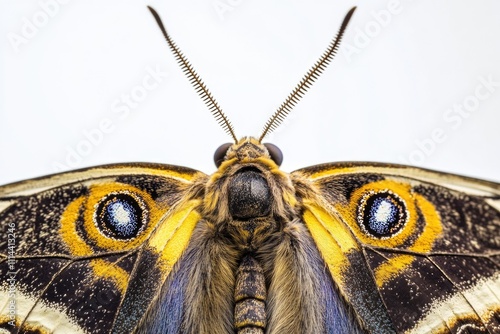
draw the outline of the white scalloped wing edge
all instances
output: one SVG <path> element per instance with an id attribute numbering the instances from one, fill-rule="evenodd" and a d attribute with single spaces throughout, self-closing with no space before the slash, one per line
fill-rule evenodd
<path id="1" fill-rule="evenodd" d="M 41 327 L 50 333 L 59 334 L 67 334 L 71 333 L 80 334 L 85 334 L 85 331 L 78 326 L 75 321 L 70 318 L 63 312 L 53 307 L 50 307 L 39 301 L 36 306 L 32 309 L 32 307 L 35 303 L 37 299 L 24 294 L 17 290 L 14 298 L 10 297 L 13 295 L 4 287 L 4 289 L 0 289 L 0 317 L 2 318 L 7 317 L 9 320 L 13 314 L 9 308 L 13 300 L 15 305 L 14 316 L 18 319 L 25 319 L 29 312 L 29 317 L 27 321 L 29 324 L 37 327 Z"/>
<path id="2" fill-rule="evenodd" d="M 489 278 L 481 280 L 477 284 L 446 299 L 435 301 L 425 317 L 421 320 L 411 329 L 406 333 L 417 334 L 423 334 L 432 333 L 439 329 L 447 329 L 447 323 L 452 322 L 458 317 L 460 318 L 469 315 L 478 315 L 483 321 L 487 322 L 494 312 L 500 308 L 500 273 L 497 274 Z M 462 330 L 470 329 L 473 330 L 477 328 L 472 324 L 463 324 Z M 500 332 L 500 328 L 495 328 L 495 333 Z"/>

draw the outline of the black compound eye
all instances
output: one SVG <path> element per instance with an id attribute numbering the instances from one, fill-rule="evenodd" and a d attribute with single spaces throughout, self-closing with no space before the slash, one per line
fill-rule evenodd
<path id="1" fill-rule="evenodd" d="M 406 207 L 404 200 L 389 190 L 382 191 L 371 191 L 364 195 L 358 208 L 358 214 L 357 218 L 359 224 L 364 231 L 370 235 L 378 238 L 385 239 L 393 236 L 402 230 L 409 218 L 409 213 Z"/>
<path id="2" fill-rule="evenodd" d="M 269 143 L 264 143 L 264 145 L 267 149 L 270 155 L 272 160 L 279 166 L 282 164 L 283 160 L 283 156 L 282 152 L 276 145 Z"/>
<path id="3" fill-rule="evenodd" d="M 147 223 L 148 219 L 148 210 L 143 200 L 138 196 L 127 191 L 108 194 L 97 205 L 97 209 L 94 216 L 94 221 L 101 232 L 108 237 L 121 240 L 128 240 L 134 238 L 143 230 Z"/>
<path id="4" fill-rule="evenodd" d="M 232 145 L 231 143 L 225 143 L 220 146 L 217 149 L 214 154 L 214 160 L 216 167 L 219 167 L 221 165 L 225 158 L 226 154 L 228 150 Z"/>

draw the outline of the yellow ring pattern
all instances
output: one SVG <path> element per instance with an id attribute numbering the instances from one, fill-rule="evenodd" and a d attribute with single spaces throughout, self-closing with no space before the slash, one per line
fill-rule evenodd
<path id="1" fill-rule="evenodd" d="M 403 183 L 392 180 L 383 180 L 374 182 L 364 185 L 353 192 L 349 201 L 346 205 L 338 204 L 335 207 L 348 225 L 358 240 L 364 244 L 377 247 L 394 249 L 403 247 L 407 241 L 414 239 L 410 246 L 405 246 L 405 250 L 411 251 L 424 254 L 431 251 L 434 243 L 441 234 L 442 230 L 441 220 L 434 205 L 427 200 L 422 196 L 413 192 L 410 184 Z M 389 190 L 400 198 L 405 202 L 408 215 L 406 224 L 402 227 L 401 231 L 390 237 L 386 238 L 377 238 L 365 232 L 358 222 L 358 208 L 365 194 L 387 191 Z M 416 257 L 408 253 L 402 255 L 398 255 L 386 260 L 376 268 L 374 273 L 377 286 L 381 287 L 409 267 Z M 417 207 L 424 218 L 424 225 L 420 235 L 416 236 L 418 220 Z"/>
<path id="2" fill-rule="evenodd" d="M 159 208 L 150 195 L 139 189 L 129 185 L 114 182 L 94 185 L 89 186 L 89 195 L 79 197 L 69 204 L 61 217 L 60 224 L 60 232 L 61 238 L 68 248 L 73 256 L 81 257 L 94 255 L 96 251 L 89 245 L 93 243 L 99 247 L 109 251 L 123 251 L 131 249 L 143 243 L 168 208 Z M 105 197 L 110 194 L 125 191 L 130 192 L 145 202 L 148 208 L 149 221 L 143 231 L 134 238 L 130 240 L 119 240 L 108 237 L 100 231 L 94 222 L 94 213 L 99 202 Z M 120 290 L 124 293 L 129 278 L 129 274 L 117 265 L 108 261 L 101 259 L 92 259 L 90 263 L 97 277 L 111 279 Z M 83 229 L 90 240 L 85 240 L 83 235 L 80 233 L 77 225 L 82 214 L 83 214 Z"/>

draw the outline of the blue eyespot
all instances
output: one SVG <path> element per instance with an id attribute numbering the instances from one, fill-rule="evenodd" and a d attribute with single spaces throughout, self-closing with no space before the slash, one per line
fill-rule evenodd
<path id="1" fill-rule="evenodd" d="M 409 215 L 405 203 L 400 197 L 388 190 L 378 192 L 372 191 L 366 194 L 363 197 L 358 208 L 358 222 L 363 230 L 370 235 L 375 237 L 384 239 L 393 236 L 402 230 L 408 219 Z"/>
<path id="2" fill-rule="evenodd" d="M 102 233 L 111 238 L 123 240 L 131 239 L 137 236 L 143 229 L 147 221 L 148 212 L 145 203 L 138 196 L 127 191 L 109 194 L 98 203 L 96 212 L 94 218 L 96 224 Z"/>

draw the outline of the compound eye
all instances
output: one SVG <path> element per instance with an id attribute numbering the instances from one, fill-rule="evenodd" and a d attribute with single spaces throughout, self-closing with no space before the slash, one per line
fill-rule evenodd
<path id="1" fill-rule="evenodd" d="M 404 201 L 404 200 L 389 190 L 382 191 L 371 191 L 364 195 L 358 208 L 358 223 L 365 232 L 374 237 L 384 239 L 394 236 L 400 232 L 410 217 Z"/>
<path id="2" fill-rule="evenodd" d="M 283 156 L 282 152 L 276 145 L 269 143 L 264 143 L 263 145 L 266 147 L 269 153 L 272 160 L 279 166 L 282 164 L 283 160 Z"/>
<path id="3" fill-rule="evenodd" d="M 215 151 L 214 156 L 214 160 L 216 167 L 219 167 L 221 165 L 225 158 L 226 154 L 228 150 L 232 145 L 231 143 L 226 143 L 224 144 L 223 144 Z"/>
<path id="4" fill-rule="evenodd" d="M 148 218 L 148 210 L 144 201 L 134 194 L 128 191 L 111 193 L 102 199 L 97 205 L 94 217 L 94 222 L 102 233 L 108 237 L 121 240 L 129 240 L 135 238 L 144 228 L 147 224 Z"/>

